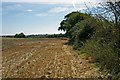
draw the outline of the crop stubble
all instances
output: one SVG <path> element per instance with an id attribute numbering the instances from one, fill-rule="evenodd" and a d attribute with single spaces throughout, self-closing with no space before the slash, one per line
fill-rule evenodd
<path id="1" fill-rule="evenodd" d="M 48 38 L 42 39 L 15 39 L 3 38 L 3 40 L 2 47 L 3 45 L 2 52 L 2 77 L 5 78 L 9 77 L 10 78 L 38 78 L 42 77 L 59 78 L 65 78 L 69 77 L 74 78 L 94 78 L 99 76 L 99 70 L 92 67 L 91 68 L 91 63 L 90 63 L 86 60 L 77 56 L 73 53 L 76 53 L 73 51 L 71 46 L 66 45 L 64 44 L 68 41 L 65 39 L 66 40 L 58 39 L 46 39 Z"/>

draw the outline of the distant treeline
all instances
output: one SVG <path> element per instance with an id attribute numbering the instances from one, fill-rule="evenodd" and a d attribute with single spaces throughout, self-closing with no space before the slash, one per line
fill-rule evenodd
<path id="1" fill-rule="evenodd" d="M 14 38 L 14 35 L 4 35 L 0 36 L 1 37 L 5 37 Z"/>
<path id="2" fill-rule="evenodd" d="M 66 37 L 66 34 L 39 34 L 35 35 L 37 34 L 30 35 L 26 35 L 23 33 L 19 33 L 21 34 L 9 35 L 5 35 L 1 37 L 3 37 L 16 38 L 59 38 Z"/>
<path id="3" fill-rule="evenodd" d="M 66 37 L 66 35 L 64 34 L 39 34 L 37 35 L 28 35 L 25 37 L 30 38 L 57 38 L 62 37 Z"/>

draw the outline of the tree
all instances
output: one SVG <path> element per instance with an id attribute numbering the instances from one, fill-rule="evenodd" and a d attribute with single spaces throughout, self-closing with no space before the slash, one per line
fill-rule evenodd
<path id="1" fill-rule="evenodd" d="M 18 38 L 25 38 L 25 37 L 24 33 L 19 33 L 21 34 L 15 34 L 15 36 L 13 37 Z"/>
<path id="2" fill-rule="evenodd" d="M 20 34 L 15 34 L 14 38 L 15 37 L 16 39 L 19 35 Z"/>
<path id="3" fill-rule="evenodd" d="M 24 33 L 20 33 L 19 36 L 21 38 L 25 38 L 25 37 Z"/>
<path id="4" fill-rule="evenodd" d="M 117 27 L 120 23 L 120 1 L 117 2 L 107 2 L 108 10 L 114 14 L 114 21 Z"/>
<path id="5" fill-rule="evenodd" d="M 86 25 L 88 22 L 92 22 L 88 20 L 91 20 L 92 17 L 90 15 L 83 13 L 77 12 L 73 12 L 68 14 L 67 14 L 64 19 L 62 22 L 61 20 L 60 27 L 57 29 L 60 30 L 66 31 L 66 34 L 70 41 L 69 42 L 73 44 L 76 40 L 83 41 L 86 39 L 87 39 L 88 35 L 90 35 L 90 31 L 89 33 L 87 29 L 91 29 L 90 25 L 91 26 L 90 24 Z M 78 38 L 79 37 L 79 39 L 75 39 Z"/>
<path id="6" fill-rule="evenodd" d="M 70 38 L 71 41 L 73 41 L 72 32 L 74 30 L 71 30 L 77 23 L 82 21 L 83 20 L 89 18 L 87 17 L 91 17 L 88 15 L 83 13 L 77 12 L 74 12 L 67 14 L 64 19 L 65 20 L 61 21 L 60 26 L 58 29 L 58 30 L 62 30 L 66 32 L 67 37 Z"/>
<path id="7" fill-rule="evenodd" d="M 96 10 L 97 8 L 97 14 L 96 12 L 94 13 L 97 17 L 98 18 L 99 16 L 99 19 L 106 20 L 107 21 L 114 22 L 116 27 L 119 27 L 120 25 L 120 1 L 114 0 L 110 0 L 105 3 L 100 3 L 101 7 L 93 8 Z"/>

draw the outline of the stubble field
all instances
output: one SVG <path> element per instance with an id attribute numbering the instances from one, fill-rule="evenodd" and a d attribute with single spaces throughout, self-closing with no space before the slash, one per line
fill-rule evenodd
<path id="1" fill-rule="evenodd" d="M 80 56 L 76 55 L 76 54 L 75 50 L 74 52 L 71 46 L 65 45 L 65 43 L 69 40 L 65 39 L 58 39 L 52 38 L 54 39 L 44 38 L 40 38 L 35 39 L 35 38 L 26 39 L 4 38 L 2 40 L 2 77 L 5 78 L 38 78 L 42 77 L 51 78 L 69 78 L 67 77 L 74 78 L 95 78 L 99 77 L 99 73 L 98 69 L 93 67 L 88 58 L 81 58 Z"/>

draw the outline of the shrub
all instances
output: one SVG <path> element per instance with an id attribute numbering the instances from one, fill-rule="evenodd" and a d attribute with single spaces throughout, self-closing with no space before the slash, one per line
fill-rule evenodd
<path id="1" fill-rule="evenodd" d="M 118 45 L 119 39 L 118 32 L 116 31 L 118 31 L 115 27 L 110 25 L 110 24 L 103 22 L 101 23 L 103 24 L 99 23 L 98 22 L 99 26 L 101 24 L 100 29 L 99 29 L 98 25 L 96 28 L 96 32 L 94 36 L 92 36 L 92 38 L 86 42 L 86 44 L 84 46 L 84 51 L 90 55 L 91 55 L 94 60 L 94 62 L 96 62 L 100 64 L 101 66 L 101 70 L 102 70 L 106 69 L 108 72 L 109 73 L 113 76 L 115 77 L 116 76 L 119 74 L 120 74 L 120 53 L 119 55 L 120 51 L 119 52 L 120 48 Z"/>

